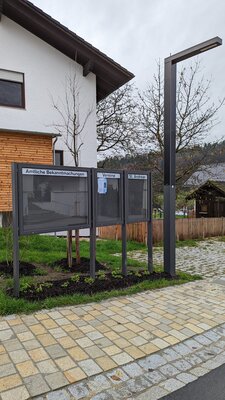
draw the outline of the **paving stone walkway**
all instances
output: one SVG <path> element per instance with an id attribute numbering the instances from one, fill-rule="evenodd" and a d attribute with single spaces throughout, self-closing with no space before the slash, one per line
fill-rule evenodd
<path id="1" fill-rule="evenodd" d="M 223 325 L 211 330 L 207 331 L 203 334 L 196 335 L 192 338 L 184 341 L 145 358 L 113 370 L 82 381 L 82 383 L 71 385 L 65 389 L 59 390 L 42 397 L 36 398 L 36 400 L 69 400 L 75 399 L 108 400 L 136 399 L 137 400 L 157 400 L 179 389 L 225 363 L 225 323 Z"/>
<path id="2" fill-rule="evenodd" d="M 0 318 L 0 400 L 24 400 L 28 399 L 51 400 L 91 399 L 95 400 L 126 399 L 147 399 L 156 400 L 225 362 L 225 280 L 217 277 L 224 274 L 225 244 L 214 240 L 201 243 L 198 248 L 178 249 L 184 260 L 180 262 L 179 269 L 187 270 L 194 266 L 196 274 L 199 263 L 204 270 L 205 280 L 192 282 L 180 286 L 176 286 L 81 306 L 75 306 L 37 312 L 31 315 L 13 315 Z M 213 275 L 217 278 L 207 278 Z"/>
<path id="3" fill-rule="evenodd" d="M 224 286 L 210 280 L 192 282 L 181 286 L 171 287 L 86 305 L 61 308 L 50 311 L 45 310 L 31 315 L 11 316 L 0 318 L 0 391 L 2 400 L 23 400 L 36 397 L 52 391 L 46 399 L 57 399 L 80 398 L 76 391 L 58 395 L 53 392 L 63 387 L 112 370 L 120 368 L 147 357 L 162 350 L 191 338 L 197 334 L 201 334 L 225 323 L 225 295 Z"/>
<path id="4" fill-rule="evenodd" d="M 197 247 L 180 247 L 176 249 L 176 265 L 179 270 L 193 274 L 197 274 L 202 276 L 203 278 L 207 278 L 216 276 L 220 276 L 225 274 L 225 242 L 220 241 L 216 239 L 210 239 L 203 241 L 199 242 Z M 163 249 L 155 246 L 153 254 L 153 262 L 156 264 L 163 265 Z M 147 254 L 144 252 L 134 251 L 128 253 L 128 257 L 136 259 L 147 262 Z"/>

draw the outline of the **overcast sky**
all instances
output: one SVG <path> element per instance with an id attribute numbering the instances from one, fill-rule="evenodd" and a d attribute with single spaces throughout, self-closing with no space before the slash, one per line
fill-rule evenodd
<path id="1" fill-rule="evenodd" d="M 34 0 L 32 2 L 80 36 L 135 74 L 135 82 L 140 89 L 144 89 L 147 83 L 151 81 L 156 68 L 156 60 L 163 59 L 169 55 L 216 36 L 220 36 L 224 40 L 224 45 L 204 53 L 201 57 L 203 73 L 207 78 L 212 79 L 211 91 L 212 99 L 216 100 L 225 96 L 225 0 Z M 219 138 L 225 135 L 225 107 L 220 112 L 221 123 L 214 129 L 211 138 Z"/>

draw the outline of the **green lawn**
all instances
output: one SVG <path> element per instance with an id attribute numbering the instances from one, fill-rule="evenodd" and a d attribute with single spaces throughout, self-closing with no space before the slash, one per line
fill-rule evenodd
<path id="1" fill-rule="evenodd" d="M 50 308 L 58 306 L 78 304 L 99 301 L 115 296 L 127 295 L 150 289 L 155 289 L 173 285 L 185 283 L 200 278 L 183 273 L 178 273 L 178 279 L 171 281 L 172 280 L 161 279 L 157 281 L 145 281 L 128 288 L 121 290 L 116 290 L 109 292 L 103 292 L 92 295 L 75 294 L 72 296 L 68 296 L 49 298 L 43 301 L 29 302 L 22 299 L 13 299 L 5 294 L 5 288 L 13 285 L 12 278 L 0 279 L 0 314 L 3 315 L 15 313 L 29 313 L 44 308 Z M 63 238 L 59 238 L 52 236 L 35 235 L 27 237 L 20 237 L 20 260 L 36 264 L 40 269 L 42 265 L 51 265 L 61 259 L 66 257 L 66 240 Z M 97 260 L 106 265 L 113 270 L 121 271 L 121 256 L 115 256 L 115 254 L 121 253 L 121 241 L 97 240 Z M 12 253 L 10 249 L 12 242 L 10 231 L 0 230 L 0 261 L 8 260 L 12 257 Z M 147 269 L 146 263 L 128 259 L 128 269 Z M 146 245 L 134 242 L 127 242 L 127 251 L 141 250 L 146 251 Z M 81 240 L 80 245 L 82 257 L 89 257 L 89 242 L 86 240 Z M 22 285 L 26 285 L 27 282 L 31 282 L 36 278 L 30 277 L 24 277 L 20 279 Z M 155 270 L 160 271 L 161 266 L 155 266 Z"/>
<path id="2" fill-rule="evenodd" d="M 197 247 L 199 243 L 200 242 L 204 240 L 205 239 L 188 239 L 186 240 L 182 240 L 178 241 L 177 239 L 176 244 L 177 249 L 179 247 Z M 161 241 L 153 245 L 156 247 L 161 247 L 163 246 L 163 242 Z"/>

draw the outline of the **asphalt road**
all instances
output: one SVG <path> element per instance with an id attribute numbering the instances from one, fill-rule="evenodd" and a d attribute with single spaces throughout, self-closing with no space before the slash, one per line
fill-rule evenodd
<path id="1" fill-rule="evenodd" d="M 225 363 L 223 365 L 217 368 L 200 378 L 193 382 L 188 384 L 182 388 L 174 392 L 167 396 L 163 396 L 162 400 L 225 400 Z"/>

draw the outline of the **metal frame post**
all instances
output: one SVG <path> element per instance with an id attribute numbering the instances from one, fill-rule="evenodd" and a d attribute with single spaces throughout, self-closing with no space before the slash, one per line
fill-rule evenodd
<path id="1" fill-rule="evenodd" d="M 165 73 L 164 96 L 164 270 L 173 277 L 175 274 L 175 211 L 176 191 L 175 187 L 176 179 L 176 167 L 175 163 L 176 141 L 176 64 L 173 64 L 168 58 L 165 62 Z"/>
<path id="2" fill-rule="evenodd" d="M 152 223 L 152 179 L 151 174 L 149 174 L 148 181 L 148 206 L 149 212 L 147 224 L 147 238 L 148 258 L 148 269 L 149 273 L 152 273 L 153 271 L 153 242 Z"/>
<path id="3" fill-rule="evenodd" d="M 127 189 L 127 184 L 128 186 L 127 179 L 127 174 L 124 170 L 123 175 L 123 222 L 121 226 L 122 234 L 122 274 L 125 276 L 127 276 L 127 226 L 126 228 L 127 220 L 127 210 L 128 206 Z"/>
<path id="4" fill-rule="evenodd" d="M 93 227 L 90 228 L 90 276 L 93 278 L 95 278 L 96 272 L 96 227 L 91 226 Z"/>
<path id="5" fill-rule="evenodd" d="M 125 276 L 127 276 L 127 234 L 126 223 L 123 223 L 122 226 L 122 274 Z"/>
<path id="6" fill-rule="evenodd" d="M 96 176 L 95 171 L 93 168 L 91 171 L 91 217 L 90 238 L 90 276 L 95 279 L 96 271 Z"/>
<path id="7" fill-rule="evenodd" d="M 13 213 L 13 278 L 14 284 L 13 289 L 13 293 L 15 297 L 19 297 L 20 286 L 19 277 L 19 228 L 18 207 L 18 187 L 17 164 L 12 164 L 12 191 Z"/>

